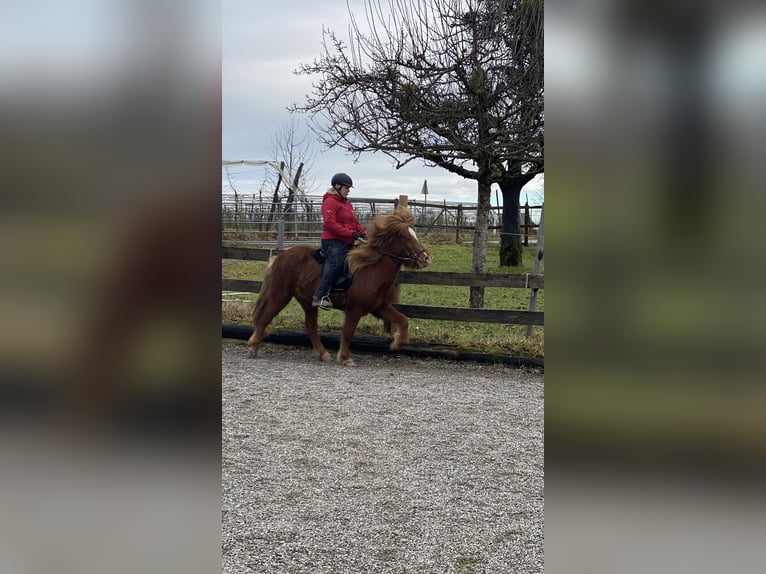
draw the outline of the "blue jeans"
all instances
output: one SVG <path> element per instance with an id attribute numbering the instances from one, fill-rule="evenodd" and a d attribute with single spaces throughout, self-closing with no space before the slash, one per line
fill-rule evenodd
<path id="1" fill-rule="evenodd" d="M 319 300 L 324 296 L 328 295 L 334 283 L 338 279 L 344 268 L 346 255 L 350 246 L 341 240 L 333 239 L 323 239 L 321 242 L 321 250 L 327 258 L 322 268 L 322 275 L 319 283 L 314 295 L 314 300 Z"/>

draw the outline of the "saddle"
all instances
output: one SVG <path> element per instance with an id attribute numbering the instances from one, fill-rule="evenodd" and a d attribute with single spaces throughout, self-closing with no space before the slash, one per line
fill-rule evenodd
<path id="1" fill-rule="evenodd" d="M 344 266 L 342 272 L 331 287 L 331 291 L 336 291 L 341 292 L 346 291 L 351 287 L 352 281 L 352 276 L 350 272 L 347 260 L 344 260 Z M 314 257 L 320 264 L 323 267 L 326 260 L 326 256 L 321 249 L 317 249 L 314 253 Z"/>

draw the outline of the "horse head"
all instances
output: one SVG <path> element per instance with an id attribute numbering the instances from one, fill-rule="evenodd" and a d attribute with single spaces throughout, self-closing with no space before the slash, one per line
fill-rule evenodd
<path id="1" fill-rule="evenodd" d="M 403 266 L 415 269 L 425 268 L 433 261 L 430 253 L 421 243 L 414 229 L 414 217 L 410 210 L 405 208 L 400 208 L 392 213 L 377 217 L 368 228 L 368 244 L 370 248 L 400 261 Z"/>

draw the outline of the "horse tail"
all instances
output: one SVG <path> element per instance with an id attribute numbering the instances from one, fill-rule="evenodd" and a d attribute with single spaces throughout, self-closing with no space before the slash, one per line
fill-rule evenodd
<path id="1" fill-rule="evenodd" d="M 268 304 L 270 299 L 271 277 L 272 265 L 277 256 L 272 256 L 269 261 L 264 274 L 264 278 L 253 312 L 253 321 L 254 325 L 257 324 L 259 318 Z M 271 331 L 271 327 L 269 324 L 267 331 Z"/>

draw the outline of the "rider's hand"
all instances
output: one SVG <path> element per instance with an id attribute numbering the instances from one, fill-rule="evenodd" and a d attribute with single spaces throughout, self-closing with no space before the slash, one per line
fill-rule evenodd
<path id="1" fill-rule="evenodd" d="M 358 232 L 353 233 L 354 244 L 353 244 L 355 247 L 367 242 L 367 239 L 366 234 L 361 234 Z"/>

